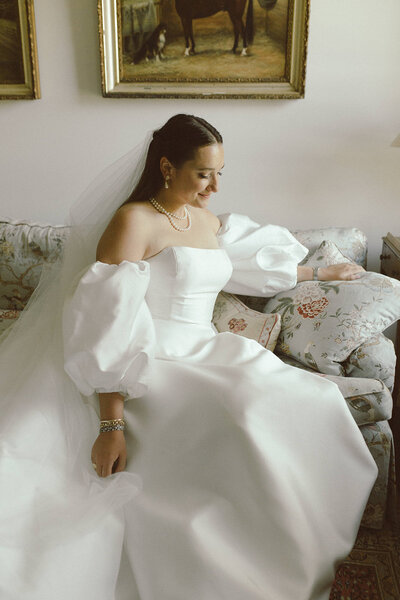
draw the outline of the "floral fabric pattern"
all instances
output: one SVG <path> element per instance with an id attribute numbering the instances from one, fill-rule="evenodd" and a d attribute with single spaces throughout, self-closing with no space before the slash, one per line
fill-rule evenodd
<path id="1" fill-rule="evenodd" d="M 229 321 L 228 326 L 229 324 L 229 330 L 233 332 L 234 333 L 238 333 L 245 330 L 248 325 L 248 324 L 243 318 L 239 319 L 233 318 Z"/>
<path id="2" fill-rule="evenodd" d="M 328 266 L 343 263 L 351 263 L 356 261 L 350 259 L 341 252 L 334 242 L 328 240 L 324 240 L 311 256 L 307 257 L 305 263 L 306 265 L 311 267 Z"/>
<path id="3" fill-rule="evenodd" d="M 52 263 L 57 261 L 61 257 L 64 242 L 68 234 L 68 227 L 43 226 L 9 221 L 1 221 L 0 226 L 0 309 L 22 310 L 25 306 L 39 281 L 44 262 Z"/>
<path id="4" fill-rule="evenodd" d="M 328 240 L 337 246 L 340 250 L 350 262 L 354 262 L 366 268 L 367 260 L 367 239 L 365 234 L 360 230 L 356 228 L 347 228 L 330 227 L 326 228 L 307 230 L 299 231 L 301 230 L 292 231 L 293 235 L 305 246 L 309 249 L 309 254 L 302 264 L 308 262 L 309 258 L 318 248 L 324 241 Z"/>
<path id="5" fill-rule="evenodd" d="M 346 376 L 352 377 L 376 378 L 381 380 L 391 392 L 393 389 L 396 360 L 396 356 L 393 342 L 381 333 L 370 338 L 351 353 L 348 358 L 343 364 L 343 366 Z"/>
<path id="6" fill-rule="evenodd" d="M 264 311 L 268 313 L 279 313 L 282 318 L 282 328 L 277 347 L 277 351 L 291 356 L 305 365 L 323 373 L 338 375 L 344 375 L 345 369 L 341 363 L 347 359 L 353 351 L 370 338 L 382 332 L 400 317 L 400 281 L 375 273 L 366 273 L 362 278 L 352 281 L 319 282 L 315 281 L 300 282 L 293 290 L 282 292 L 266 302 Z"/>
<path id="7" fill-rule="evenodd" d="M 237 297 L 225 292 L 219 292 L 214 309 L 213 319 L 213 323 L 218 332 L 230 332 L 235 334 L 254 339 L 270 350 L 274 351 L 280 330 L 280 316 L 260 313 L 245 306 Z"/>
<path id="8" fill-rule="evenodd" d="M 7 330 L 12 324 L 16 322 L 20 314 L 20 310 L 6 309 L 0 309 L 0 335 Z"/>

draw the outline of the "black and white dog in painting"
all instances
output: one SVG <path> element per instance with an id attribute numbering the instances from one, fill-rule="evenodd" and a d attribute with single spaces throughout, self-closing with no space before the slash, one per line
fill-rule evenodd
<path id="1" fill-rule="evenodd" d="M 166 44 L 166 24 L 160 23 L 143 44 L 139 51 L 134 56 L 133 62 L 136 64 L 143 60 L 149 61 L 147 60 L 154 59 L 158 62 L 165 57 L 163 51 Z"/>

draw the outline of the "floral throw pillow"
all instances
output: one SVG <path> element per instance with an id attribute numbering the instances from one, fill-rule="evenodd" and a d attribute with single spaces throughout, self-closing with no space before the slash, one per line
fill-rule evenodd
<path id="1" fill-rule="evenodd" d="M 219 292 L 214 309 L 213 319 L 213 323 L 218 332 L 231 332 L 257 341 L 265 347 L 272 351 L 275 349 L 280 330 L 281 317 L 278 313 L 272 315 L 261 313 L 249 308 L 244 304 L 235 296 L 225 292 Z"/>
<path id="2" fill-rule="evenodd" d="M 352 261 L 341 252 L 334 242 L 328 240 L 324 240 L 320 245 L 306 260 L 303 264 L 306 266 L 311 267 L 328 266 L 336 264 L 345 263 L 352 263 Z"/>
<path id="3" fill-rule="evenodd" d="M 344 375 L 344 367 L 340 364 L 347 359 L 353 350 L 370 338 L 383 331 L 400 317 L 400 282 L 396 280 L 380 274 L 368 272 L 359 279 L 352 281 L 332 281 L 326 282 L 308 281 L 298 283 L 294 289 L 282 292 L 267 301 L 264 308 L 265 312 L 281 314 L 282 327 L 277 346 L 277 352 L 291 356 L 303 364 L 323 373 L 335 375 Z M 306 262 L 307 266 L 324 266 L 335 263 L 348 262 L 336 247 L 332 248 L 331 243 L 323 243 Z"/>

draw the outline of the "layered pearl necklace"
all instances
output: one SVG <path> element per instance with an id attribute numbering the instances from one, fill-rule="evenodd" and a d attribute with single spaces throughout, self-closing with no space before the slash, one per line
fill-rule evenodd
<path id="1" fill-rule="evenodd" d="M 178 231 L 183 232 L 190 230 L 192 225 L 190 212 L 186 204 L 184 207 L 184 216 L 180 216 L 173 213 L 169 212 L 157 202 L 154 198 L 150 198 L 149 201 L 156 210 L 167 217 L 171 225 L 174 229 Z M 172 220 L 175 219 L 182 220 L 187 219 L 187 227 L 180 227 Z"/>

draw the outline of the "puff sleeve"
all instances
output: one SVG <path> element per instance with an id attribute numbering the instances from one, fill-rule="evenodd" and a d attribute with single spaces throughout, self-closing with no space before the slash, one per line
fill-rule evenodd
<path id="1" fill-rule="evenodd" d="M 224 214 L 219 216 L 221 226 L 217 235 L 220 246 L 226 250 L 233 266 L 233 273 L 224 290 L 231 293 L 267 297 L 271 297 L 279 292 L 293 288 L 297 282 L 297 265 L 308 253 L 308 249 L 301 245 L 286 228 L 273 225 L 260 225 L 246 216 L 238 214 Z"/>
<path id="2" fill-rule="evenodd" d="M 65 370 L 83 395 L 88 396 L 96 392 L 119 392 L 128 398 L 140 397 L 146 393 L 150 374 L 149 369 L 154 348 L 155 336 L 152 317 L 144 299 L 150 281 L 150 265 L 144 261 L 134 262 L 124 261 L 118 265 L 113 265 L 97 262 L 90 266 L 81 278 L 73 293 L 65 301 L 63 314 L 64 366 Z"/>

